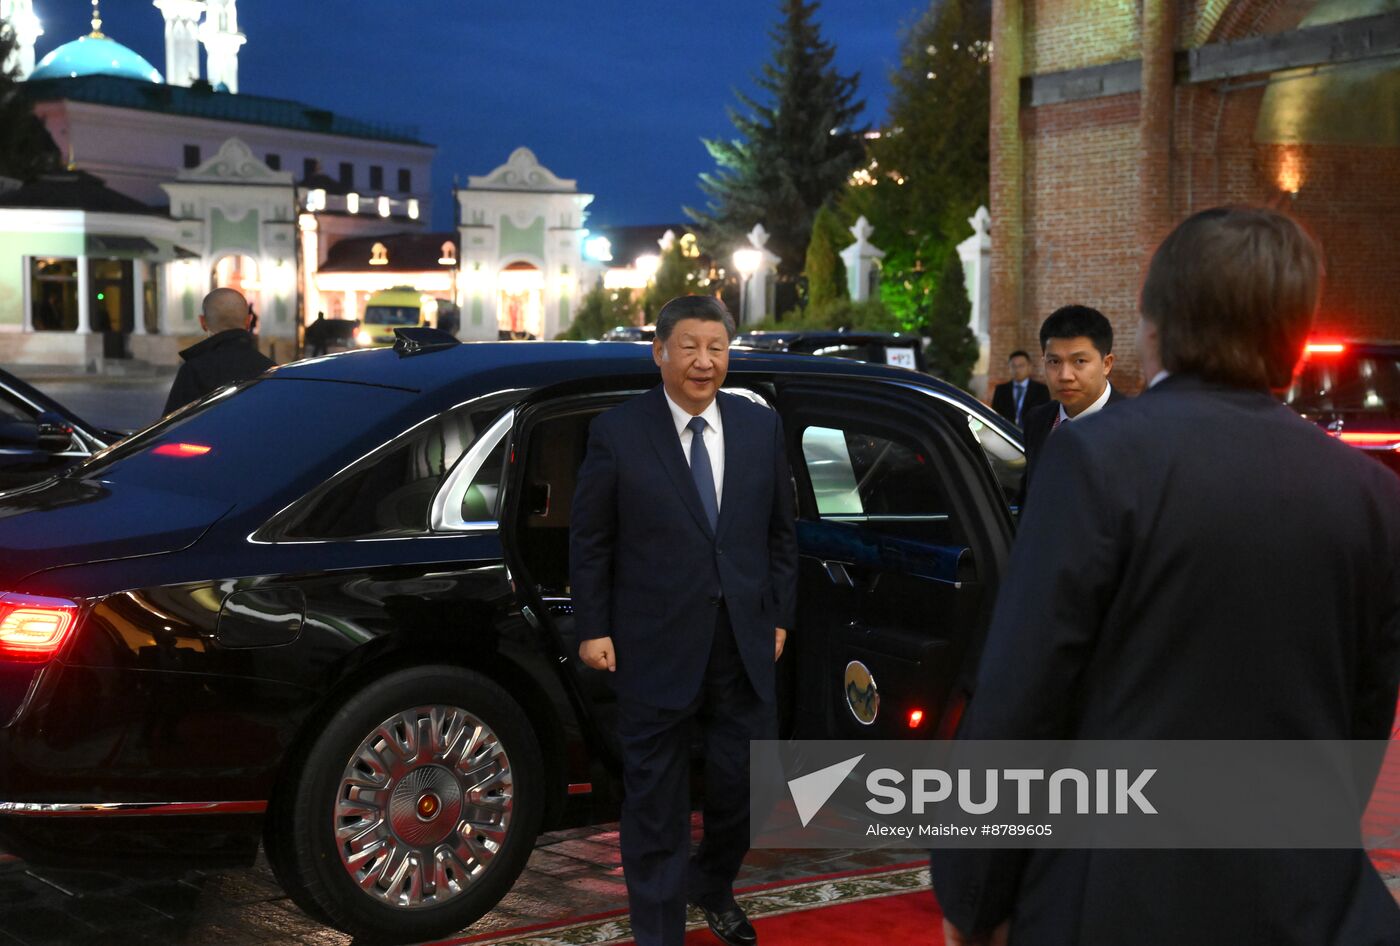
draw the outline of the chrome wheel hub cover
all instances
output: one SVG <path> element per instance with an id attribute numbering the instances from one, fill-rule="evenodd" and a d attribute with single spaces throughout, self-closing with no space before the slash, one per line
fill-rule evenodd
<path id="1" fill-rule="evenodd" d="M 415 909 L 441 905 L 464 892 L 486 869 L 505 843 L 513 811 L 514 789 L 510 762 L 495 733 L 472 714 L 453 706 L 424 706 L 401 712 L 383 721 L 355 750 L 341 776 L 334 814 L 335 841 L 342 865 L 361 890 L 380 902 L 396 908 Z"/>

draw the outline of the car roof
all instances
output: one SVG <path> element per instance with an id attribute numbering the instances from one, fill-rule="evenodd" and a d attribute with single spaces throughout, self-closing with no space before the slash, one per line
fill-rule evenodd
<path id="1" fill-rule="evenodd" d="M 466 388 L 542 387 L 560 382 L 612 375 L 655 374 L 650 342 L 608 341 L 509 341 L 505 342 L 470 342 L 413 355 L 401 355 L 390 348 L 350 351 L 296 362 L 272 369 L 268 377 L 346 382 L 426 392 L 462 386 Z M 797 373 L 881 377 L 949 387 L 925 375 L 875 364 L 789 354 L 735 350 L 731 356 L 729 371 L 786 374 Z"/>
<path id="2" fill-rule="evenodd" d="M 296 362 L 271 369 L 264 378 L 342 382 L 422 393 L 421 406 L 434 411 L 481 396 L 512 389 L 536 390 L 604 378 L 630 378 L 648 387 L 660 381 L 649 341 L 531 341 L 469 342 L 411 355 L 400 355 L 391 348 L 356 350 Z M 910 383 L 938 392 L 984 414 L 986 407 L 965 391 L 928 374 L 873 362 L 739 347 L 730 350 L 729 383 L 739 382 L 739 375 L 869 378 Z"/>

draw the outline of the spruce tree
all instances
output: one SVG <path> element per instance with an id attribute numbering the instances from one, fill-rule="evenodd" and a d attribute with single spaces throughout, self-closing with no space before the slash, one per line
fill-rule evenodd
<path id="1" fill-rule="evenodd" d="M 745 234 L 761 221 L 772 236 L 767 248 L 780 256 L 779 274 L 790 279 L 801 269 L 815 213 L 845 185 L 850 174 L 864 159 L 864 128 L 856 126 L 864 103 L 857 98 L 859 75 L 842 76 L 833 66 L 834 47 L 823 39 L 816 21 L 817 0 L 781 0 L 781 21 L 770 34 L 774 44 L 773 58 L 754 80 L 764 94 L 757 99 L 735 92 L 746 112 L 731 108 L 728 114 L 738 134 L 735 139 L 704 141 L 718 169 L 701 175 L 700 187 L 710 200 L 705 211 L 686 208 L 687 213 L 702 226 L 708 250 L 712 255 L 746 245 Z"/>
<path id="2" fill-rule="evenodd" d="M 934 290 L 925 322 L 924 332 L 930 340 L 927 356 L 929 372 L 964 389 L 970 382 L 972 369 L 976 363 L 979 351 L 978 343 L 970 328 L 971 304 L 966 290 L 965 274 L 959 254 L 954 250 L 948 254 Z"/>
<path id="3" fill-rule="evenodd" d="M 839 254 L 840 248 L 851 242 L 849 234 L 845 232 L 836 213 L 824 205 L 815 216 L 806 254 L 804 273 L 808 281 L 808 307 L 813 310 L 821 309 L 836 301 L 849 298 L 845 265 Z"/>
<path id="4" fill-rule="evenodd" d="M 32 105 L 12 69 L 0 71 L 0 176 L 27 181 L 59 168 L 60 156 L 58 150 L 43 123 L 33 112 Z M 16 43 L 13 31 L 6 25 L 0 25 L 0 62 L 7 60 Z"/>

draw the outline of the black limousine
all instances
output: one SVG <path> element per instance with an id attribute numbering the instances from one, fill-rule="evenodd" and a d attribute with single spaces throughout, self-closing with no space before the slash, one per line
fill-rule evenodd
<path id="1" fill-rule="evenodd" d="M 0 494 L 0 847 L 40 864 L 247 864 L 262 841 L 278 878 L 298 904 L 322 921 L 367 937 L 421 940 L 463 928 L 494 905 L 521 872 L 537 833 L 569 818 L 570 802 L 612 783 L 614 702 L 604 673 L 581 666 L 573 633 L 567 559 L 571 495 L 593 416 L 659 382 L 648 348 L 626 343 L 414 344 L 301 361 L 208 396 L 54 479 Z M 1013 533 L 1008 503 L 1023 463 L 1018 433 L 969 396 L 923 374 L 854 361 L 736 352 L 725 388 L 782 414 L 799 501 L 800 617 L 779 667 L 782 732 L 794 738 L 928 738 L 951 730 L 964 663 L 985 626 Z"/>

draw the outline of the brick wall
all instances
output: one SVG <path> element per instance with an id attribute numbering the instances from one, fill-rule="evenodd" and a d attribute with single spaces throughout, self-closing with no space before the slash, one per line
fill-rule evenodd
<path id="1" fill-rule="evenodd" d="M 1170 165 L 1165 174 L 1173 223 L 1198 210 L 1225 203 L 1267 204 L 1294 214 L 1318 236 L 1327 258 L 1328 275 L 1318 330 L 1356 337 L 1400 338 L 1400 209 L 1400 148 L 1329 145 L 1290 146 L 1255 143 L 1263 86 L 1237 85 L 1177 86 L 1173 93 Z M 1022 216 L 1020 298 L 993 292 L 991 382 L 1004 381 L 1006 354 L 1018 347 L 1035 350 L 1039 323 L 1057 306 L 1075 301 L 1100 308 L 1114 322 L 1119 360 L 1113 374 L 1121 387 L 1134 391 L 1140 381 L 1133 341 L 1137 315 L 1136 296 L 1148 257 L 1138 247 L 1140 218 L 1138 94 L 1022 109 L 1019 126 L 1021 162 L 993 161 L 992 194 L 1019 195 Z M 1140 57 L 1139 3 L 1084 4 L 1068 0 L 1024 0 L 1024 75 Z M 1179 39 L 1216 42 L 1290 30 L 1315 4 L 1310 0 L 1187 0 L 1178 9 L 1175 32 Z M 1302 179 L 1297 195 L 1280 188 L 1280 165 L 1292 161 Z M 1016 236 L 998 231 L 994 213 L 993 272 L 1008 265 L 998 254 L 999 240 Z M 997 167 L 1016 170 L 1019 181 L 998 180 Z"/>
<path id="2" fill-rule="evenodd" d="M 1026 36 L 1024 68 L 1027 74 L 1052 72 L 1134 58 L 1138 44 L 1139 0 L 1097 0 L 1091 3 L 1080 0 L 1024 0 L 1024 25 Z"/>
<path id="3" fill-rule="evenodd" d="M 1132 346 L 1137 317 L 1136 288 L 1138 96 L 1126 95 L 1083 102 L 1065 103 L 1023 111 L 1023 132 L 1026 145 L 1026 189 L 1025 304 L 1019 328 L 1021 346 L 1036 351 L 1040 324 L 1054 309 L 1067 304 L 1090 305 L 1102 311 L 1113 322 L 1119 364 L 1114 374 L 1135 375 L 1137 368 Z"/>

